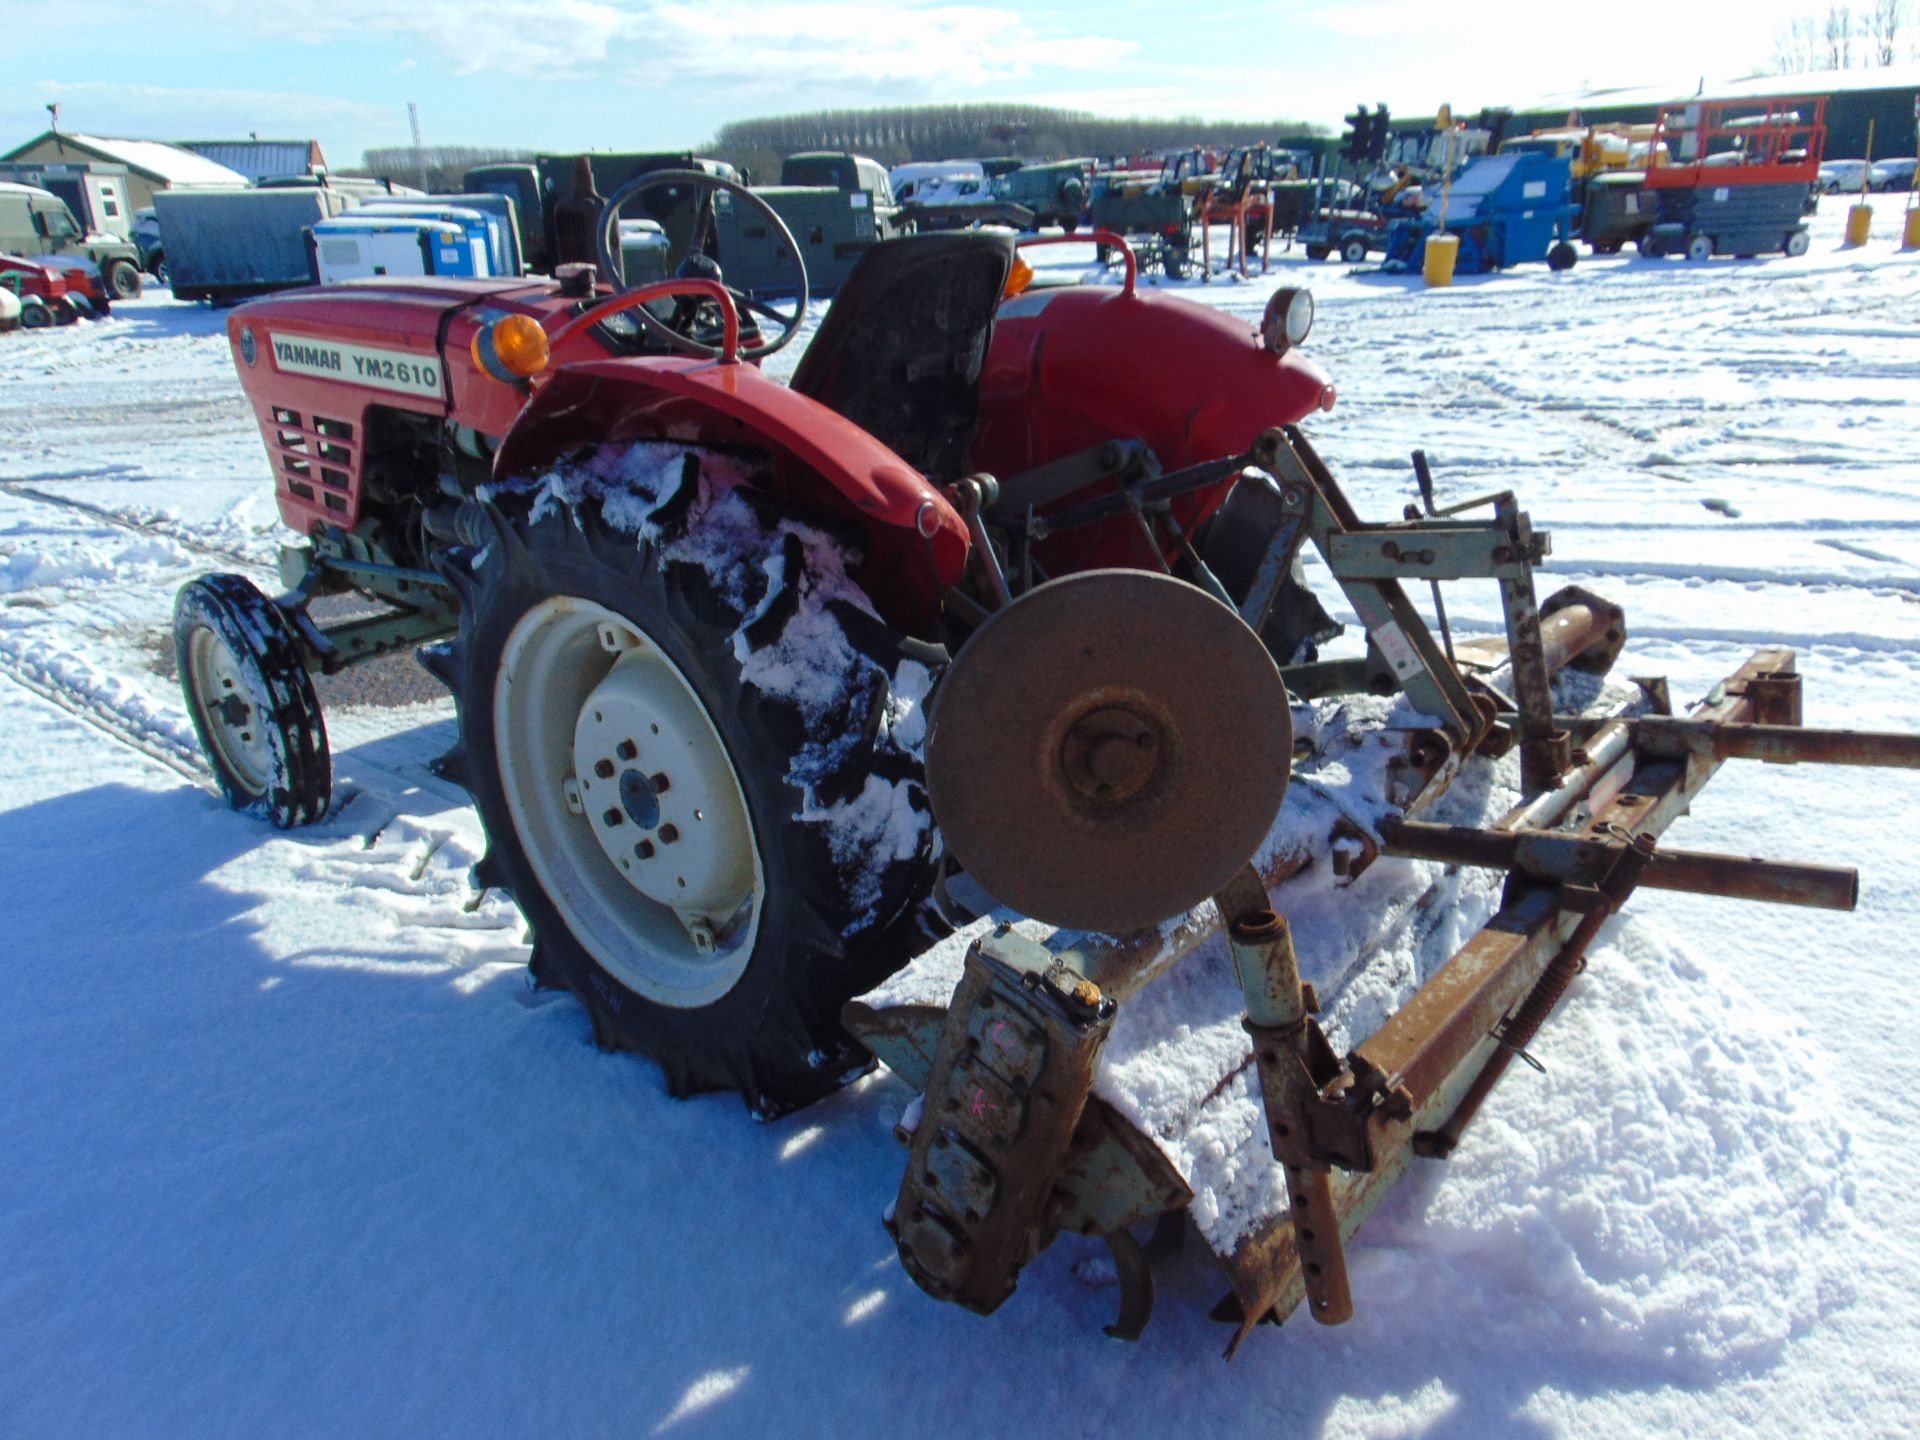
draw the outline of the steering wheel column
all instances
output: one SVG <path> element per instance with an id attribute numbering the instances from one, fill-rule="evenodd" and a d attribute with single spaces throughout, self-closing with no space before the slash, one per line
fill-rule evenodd
<path id="1" fill-rule="evenodd" d="M 745 186 L 696 170 L 661 170 L 636 176 L 616 189 L 605 202 L 598 246 L 600 266 L 609 279 L 625 274 L 615 258 L 620 208 L 648 191 L 672 185 L 692 188 L 696 220 L 686 256 L 678 270 L 680 278 L 665 285 L 689 287 L 676 291 L 655 283 L 636 289 L 621 282 L 619 301 L 646 292 L 636 303 L 596 306 L 567 324 L 562 335 L 593 318 L 628 310 L 652 335 L 677 350 L 724 360 L 740 358 L 756 362 L 789 344 L 801 328 L 810 294 L 806 269 L 791 231 L 769 203 Z M 719 264 L 707 254 L 716 234 L 716 198 L 723 192 L 758 212 L 791 260 L 797 282 L 789 311 L 784 312 L 744 291 L 726 284 Z M 716 289 L 725 300 L 723 345 L 716 347 L 695 333 L 711 324 L 703 319 Z M 771 321 L 777 328 L 770 338 L 748 338 L 743 345 L 739 319 L 742 313 Z M 672 294 L 677 302 L 668 317 L 655 314 L 648 303 Z"/>

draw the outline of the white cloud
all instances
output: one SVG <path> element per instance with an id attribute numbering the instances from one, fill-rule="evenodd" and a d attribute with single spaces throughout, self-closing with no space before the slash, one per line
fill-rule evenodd
<path id="1" fill-rule="evenodd" d="M 1457 28 L 1461 22 L 1453 7 L 1423 3 L 1419 0 L 1374 0 L 1370 3 L 1342 5 L 1308 11 L 1299 17 L 1344 35 L 1362 37 L 1407 36 Z"/>
<path id="2" fill-rule="evenodd" d="M 529 76 L 606 75 L 661 86 L 684 80 L 740 81 L 771 88 L 928 84 L 945 92 L 1020 79 L 1043 70 L 1091 70 L 1120 61 L 1141 48 L 1135 41 L 1039 29 L 1010 8 L 965 4 L 894 5 L 866 0 L 816 0 L 786 5 L 759 0 L 497 0 L 480 7 L 463 0 L 420 0 L 398 7 L 385 0 L 338 0 L 296 13 L 243 8 L 226 0 L 231 21 L 312 44 L 365 37 L 418 41 L 437 51 L 460 74 L 495 72 Z"/>
<path id="3" fill-rule="evenodd" d="M 275 137 L 310 138 L 344 127 L 405 129 L 405 109 L 333 96 L 231 88 L 186 87 L 94 81 L 36 81 L 0 109 L 0 125 L 8 124 L 17 105 L 22 120 L 9 128 L 25 128 L 29 113 L 37 118 L 32 129 L 45 129 L 44 103 L 57 101 L 62 107 L 62 128 L 78 132 L 132 138 L 217 137 L 255 132 Z M 165 135 L 154 133 L 153 116 L 166 115 Z"/>

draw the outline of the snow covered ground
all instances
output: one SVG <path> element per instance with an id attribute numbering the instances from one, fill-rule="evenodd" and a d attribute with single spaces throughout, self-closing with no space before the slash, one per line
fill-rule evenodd
<path id="1" fill-rule="evenodd" d="M 1637 897 L 1536 1047 L 1547 1074 L 1516 1067 L 1453 1162 L 1422 1167 L 1355 1248 L 1355 1322 L 1260 1331 L 1231 1367 L 1207 1310 L 1225 1288 L 1197 1245 L 1162 1276 L 1160 1313 L 1137 1348 L 1101 1337 L 1116 1298 L 1073 1241 L 1054 1247 L 991 1321 L 926 1300 L 902 1274 L 878 1219 L 900 1176 L 890 1127 L 909 1095 L 884 1072 L 780 1124 L 756 1126 L 731 1097 L 674 1104 L 646 1063 L 597 1053 L 573 1003 L 526 989 L 519 917 L 468 884 L 480 834 L 463 796 L 425 768 L 451 742 L 452 706 L 406 679 L 331 696 L 340 811 L 312 831 L 276 835 L 222 811 L 204 781 L 165 655 L 172 590 L 206 568 L 270 575 L 278 534 L 259 439 L 229 368 L 221 316 L 156 297 L 119 308 L 114 321 L 0 342 L 0 884 L 8 919 L 0 974 L 0 1436 L 1086 1434 L 1250 1433 L 1324 1436 L 1911 1435 L 1920 1401 L 1920 1170 L 1905 1104 L 1914 1057 L 1911 941 L 1920 907 L 1905 830 L 1920 784 L 1902 773 L 1729 766 L 1673 843 L 1861 866 L 1860 913 L 1836 917 L 1649 892 Z M 1828 200 L 1806 258 L 1704 264 L 1587 259 L 1565 277 L 1535 267 L 1441 291 L 1289 258 L 1273 278 L 1185 290 L 1253 319 L 1276 282 L 1314 284 L 1321 314 L 1311 345 L 1342 397 L 1311 434 L 1368 515 L 1388 517 L 1414 494 L 1407 452 L 1423 445 L 1451 496 L 1514 485 L 1555 544 L 1550 570 L 1624 603 L 1632 636 L 1623 672 L 1668 674 L 1689 700 L 1765 641 L 1799 646 L 1810 723 L 1920 730 L 1920 257 L 1897 253 L 1891 205 L 1866 251 L 1839 249 L 1842 206 Z M 1456 586 L 1455 625 L 1493 629 L 1494 592 Z"/>

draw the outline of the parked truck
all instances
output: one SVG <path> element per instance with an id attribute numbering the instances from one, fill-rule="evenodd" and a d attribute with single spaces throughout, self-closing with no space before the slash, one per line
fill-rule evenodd
<path id="1" fill-rule="evenodd" d="M 780 185 L 756 187 L 754 191 L 779 215 L 799 248 L 813 294 L 833 295 L 862 254 L 881 241 L 897 238 L 906 231 L 886 169 L 868 157 L 832 152 L 807 152 L 788 157 L 782 164 Z M 715 197 L 717 256 L 729 284 L 750 292 L 769 292 L 790 284 L 795 271 L 781 239 L 754 210 L 723 194 Z"/>
<path id="2" fill-rule="evenodd" d="M 307 233 L 314 225 L 350 209 L 354 200 L 334 187 L 309 185 L 240 190 L 156 191 L 155 207 L 165 247 L 166 264 L 175 297 L 222 303 L 307 284 L 314 278 Z"/>
<path id="3" fill-rule="evenodd" d="M 84 259 L 96 266 L 108 294 L 117 299 L 135 298 L 141 292 L 140 250 L 126 239 L 83 226 L 65 202 L 48 190 L 11 181 L 0 181 L 0 251 L 25 257 L 58 256 Z"/>

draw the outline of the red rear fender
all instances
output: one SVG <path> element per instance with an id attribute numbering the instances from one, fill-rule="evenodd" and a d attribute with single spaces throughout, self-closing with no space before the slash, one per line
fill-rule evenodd
<path id="1" fill-rule="evenodd" d="M 528 474 L 583 446 L 650 440 L 768 451 L 774 465 L 770 489 L 778 500 L 850 522 L 862 532 L 866 549 L 856 573 L 883 617 L 909 634 L 934 634 L 942 593 L 961 577 L 969 547 L 965 522 L 931 483 L 863 429 L 747 365 L 669 357 L 601 360 L 565 366 L 542 383 L 500 445 L 494 472 L 503 478 Z"/>

